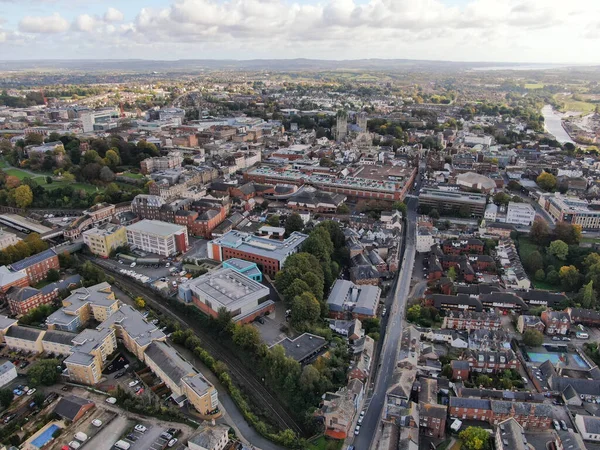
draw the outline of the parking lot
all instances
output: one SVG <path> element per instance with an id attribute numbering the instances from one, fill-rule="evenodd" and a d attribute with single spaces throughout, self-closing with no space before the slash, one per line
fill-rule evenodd
<path id="1" fill-rule="evenodd" d="M 286 333 L 281 330 L 281 325 L 286 324 L 285 315 L 285 304 L 282 302 L 275 302 L 275 311 L 269 315 L 263 317 L 263 323 L 255 321 L 251 324 L 258 329 L 263 341 L 269 346 L 273 345 L 286 337 Z"/>

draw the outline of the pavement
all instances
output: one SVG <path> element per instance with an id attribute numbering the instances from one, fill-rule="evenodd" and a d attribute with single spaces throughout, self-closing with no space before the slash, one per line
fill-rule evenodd
<path id="1" fill-rule="evenodd" d="M 355 450 L 368 450 L 376 442 L 378 433 L 381 429 L 380 423 L 387 391 L 391 386 L 393 375 L 397 360 L 404 322 L 405 309 L 409 295 L 416 251 L 416 223 L 418 202 L 417 198 L 408 198 L 407 215 L 405 225 L 404 253 L 391 307 L 387 307 L 389 311 L 382 348 L 379 359 L 379 363 L 370 402 L 361 427 L 360 433 L 354 440 Z M 418 175 L 416 191 L 420 190 L 420 180 Z M 424 168 L 424 164 L 420 164 L 419 172 Z"/>

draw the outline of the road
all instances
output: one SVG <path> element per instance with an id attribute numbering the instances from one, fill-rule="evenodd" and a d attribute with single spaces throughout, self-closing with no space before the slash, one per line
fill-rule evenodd
<path id="1" fill-rule="evenodd" d="M 410 293 L 410 286 L 415 258 L 416 246 L 416 223 L 418 202 L 417 198 L 409 198 L 407 202 L 407 215 L 405 224 L 404 253 L 400 270 L 395 288 L 395 293 L 387 322 L 384 339 L 371 400 L 364 418 L 359 435 L 355 438 L 354 445 L 356 450 L 368 450 L 376 439 L 377 433 L 380 429 L 380 423 L 387 392 L 391 385 L 396 364 L 403 327 L 406 303 Z M 418 174 L 417 179 L 417 193 L 420 188 L 420 179 Z M 422 163 L 419 168 L 419 175 L 424 168 Z"/>

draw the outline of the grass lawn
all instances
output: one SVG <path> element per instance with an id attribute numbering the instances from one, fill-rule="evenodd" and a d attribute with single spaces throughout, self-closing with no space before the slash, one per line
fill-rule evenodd
<path id="1" fill-rule="evenodd" d="M 343 446 L 343 441 L 341 440 L 326 439 L 325 436 L 322 436 L 317 439 L 309 443 L 308 450 L 341 450 Z"/>
<path id="2" fill-rule="evenodd" d="M 48 175 L 41 174 L 37 175 L 33 175 L 20 169 L 12 167 L 3 171 L 8 175 L 14 176 L 22 180 L 27 177 L 28 177 L 34 180 L 45 189 L 51 190 L 68 185 L 67 184 L 78 190 L 84 190 L 89 193 L 103 192 L 105 188 L 97 187 L 94 185 L 83 183 L 69 183 L 62 181 L 56 180 L 47 185 L 46 178 Z M 0 159 L 0 164 L 5 164 L 4 168 L 7 167 L 5 162 Z"/>
<path id="3" fill-rule="evenodd" d="M 531 84 L 526 84 L 524 85 L 525 89 L 540 89 L 544 88 L 545 85 L 542 83 L 529 83 Z"/>
<path id="4" fill-rule="evenodd" d="M 145 176 L 141 174 L 137 174 L 130 172 L 124 172 L 121 174 L 120 175 L 128 178 L 137 179 L 141 179 L 145 178 Z"/>
<path id="5" fill-rule="evenodd" d="M 525 261 L 530 254 L 535 251 L 538 251 L 538 246 L 530 241 L 529 237 L 523 236 L 519 236 L 518 243 L 519 241 L 519 251 L 520 257 L 522 262 Z"/>
<path id="6" fill-rule="evenodd" d="M 544 281 L 540 281 L 532 280 L 534 287 L 537 289 L 547 290 L 555 292 L 559 290 L 560 290 L 560 286 L 555 286 L 548 283 Z"/>
<path id="7" fill-rule="evenodd" d="M 48 185 L 44 184 L 43 187 L 48 190 L 51 190 L 66 186 L 67 185 L 71 186 L 76 190 L 83 190 L 89 193 L 96 193 L 96 192 L 100 193 L 104 191 L 104 188 L 89 184 L 76 182 L 77 183 L 69 183 L 62 181 L 54 181 L 53 183 Z M 36 179 L 36 181 L 40 181 Z"/>
<path id="8" fill-rule="evenodd" d="M 28 177 L 34 179 L 41 184 L 45 184 L 45 179 L 46 175 L 41 174 L 37 175 L 33 175 L 20 169 L 16 168 L 5 169 L 4 171 L 7 175 L 14 176 L 22 180 Z"/>
<path id="9" fill-rule="evenodd" d="M 594 111 L 596 106 L 595 104 L 583 101 L 573 100 L 572 96 L 565 96 L 557 93 L 554 97 L 558 102 L 562 104 L 560 110 L 563 112 L 571 111 L 576 112 L 580 112 L 583 114 L 588 114 Z"/>

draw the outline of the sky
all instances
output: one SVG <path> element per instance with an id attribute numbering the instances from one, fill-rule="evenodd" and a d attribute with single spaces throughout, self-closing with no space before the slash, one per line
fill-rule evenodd
<path id="1" fill-rule="evenodd" d="M 600 64 L 600 0 L 185 0 L 0 0 L 0 60 L 27 59 L 152 59 L 165 60 L 188 59 L 273 59 L 296 58 L 337 59 L 388 58 L 463 61 Z"/>

